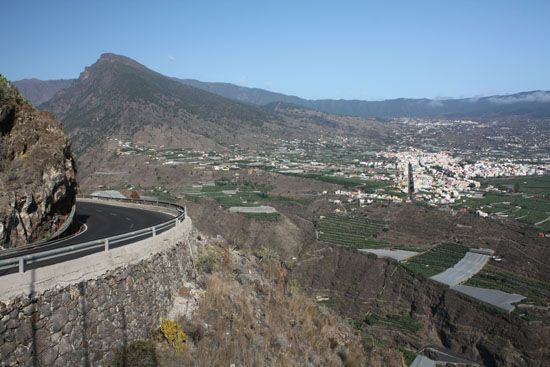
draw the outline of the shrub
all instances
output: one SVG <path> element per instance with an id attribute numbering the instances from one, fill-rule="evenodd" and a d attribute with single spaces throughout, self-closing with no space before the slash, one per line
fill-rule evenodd
<path id="1" fill-rule="evenodd" d="M 184 351 L 186 347 L 187 336 L 181 327 L 178 323 L 172 320 L 165 319 L 161 321 L 160 331 L 165 339 L 174 349 L 177 353 Z"/>
<path id="2" fill-rule="evenodd" d="M 197 266 L 198 270 L 208 273 L 212 273 L 215 269 L 217 262 L 217 254 L 214 248 L 209 246 L 204 248 L 203 248 L 197 260 Z"/>
<path id="3" fill-rule="evenodd" d="M 139 341 L 134 341 L 127 345 L 119 348 L 115 350 L 112 362 L 112 367 L 124 367 L 128 366 L 143 367 L 156 367 L 158 364 L 156 352 L 154 345 L 149 341 L 137 340 Z"/>

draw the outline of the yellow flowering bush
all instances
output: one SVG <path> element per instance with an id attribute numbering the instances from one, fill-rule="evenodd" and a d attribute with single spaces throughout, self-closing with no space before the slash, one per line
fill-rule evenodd
<path id="1" fill-rule="evenodd" d="M 186 346 L 187 336 L 180 325 L 176 322 L 168 319 L 161 320 L 160 330 L 163 336 L 167 341 L 175 350 L 177 352 L 181 352 L 185 350 Z"/>

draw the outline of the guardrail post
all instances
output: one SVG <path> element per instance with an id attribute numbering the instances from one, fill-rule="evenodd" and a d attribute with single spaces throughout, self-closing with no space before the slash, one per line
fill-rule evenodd
<path id="1" fill-rule="evenodd" d="M 19 259 L 19 271 L 20 273 L 24 273 L 25 269 L 24 271 L 24 260 L 21 256 Z"/>
<path id="2" fill-rule="evenodd" d="M 109 251 L 109 240 L 107 237 L 104 241 L 105 251 Z"/>
<path id="3" fill-rule="evenodd" d="M 152 235 L 153 237 L 156 236 L 156 229 L 154 226 L 150 229 L 152 230 Z"/>

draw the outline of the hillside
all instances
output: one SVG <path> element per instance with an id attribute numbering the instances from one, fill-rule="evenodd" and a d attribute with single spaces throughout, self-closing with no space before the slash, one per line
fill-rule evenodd
<path id="1" fill-rule="evenodd" d="M 150 143 L 159 143 L 166 146 L 196 145 L 198 141 L 202 146 L 213 147 L 238 139 L 238 131 L 259 133 L 263 123 L 274 119 L 271 114 L 257 107 L 241 104 L 190 86 L 182 85 L 126 57 L 112 54 L 103 54 L 97 62 L 84 70 L 76 81 L 68 88 L 61 91 L 51 100 L 40 106 L 52 112 L 62 120 L 64 127 L 74 142 L 75 150 L 81 153 L 102 143 L 105 138 L 114 136 L 124 139 L 136 139 Z"/>
<path id="2" fill-rule="evenodd" d="M 45 80 L 45 81 L 34 78 L 30 79 L 25 79 L 13 82 L 13 83 L 18 89 L 33 105 L 37 106 L 50 100 L 58 91 L 69 87 L 73 81 L 73 79 Z"/>

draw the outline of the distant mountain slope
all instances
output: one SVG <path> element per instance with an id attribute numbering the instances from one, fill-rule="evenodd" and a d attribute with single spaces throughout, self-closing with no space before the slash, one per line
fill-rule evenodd
<path id="1" fill-rule="evenodd" d="M 236 101 L 254 105 L 263 106 L 279 102 L 308 108 L 323 112 L 334 114 L 364 117 L 368 118 L 375 117 L 389 118 L 398 117 L 461 117 L 480 118 L 520 116 L 543 117 L 550 117 L 550 91 L 531 91 L 508 95 L 501 95 L 478 98 L 450 99 L 443 100 L 402 98 L 378 101 L 324 99 L 320 100 L 310 100 L 257 88 L 243 87 L 229 83 L 205 82 L 192 79 L 186 79 L 170 78 L 187 86 L 193 87 Z M 36 105 L 47 101 L 55 95 L 58 91 L 69 87 L 73 80 L 53 80 L 43 81 L 35 79 L 26 79 L 13 82 L 27 98 Z"/>
<path id="2" fill-rule="evenodd" d="M 264 89 L 244 87 L 229 83 L 211 82 L 204 82 L 192 79 L 184 79 L 172 78 L 184 84 L 193 86 L 231 99 L 262 106 L 276 102 L 283 102 L 296 105 L 304 105 L 305 100 L 295 96 L 291 96 L 280 93 L 272 92 Z"/>
<path id="3" fill-rule="evenodd" d="M 438 100 L 426 99 L 410 99 L 404 98 L 380 101 L 342 100 L 325 99 L 321 100 L 309 100 L 256 88 L 249 88 L 227 83 L 210 83 L 189 79 L 175 79 L 182 83 L 206 90 L 234 100 L 260 105 L 265 105 L 280 102 L 301 106 L 327 113 L 365 117 L 437 117 L 441 116 L 456 117 L 501 117 L 521 115 L 527 115 L 535 117 L 550 117 L 550 91 L 533 91 L 507 95 L 476 98 Z"/>
<path id="4" fill-rule="evenodd" d="M 33 105 L 37 106 L 51 99 L 59 90 L 64 89 L 70 86 L 74 79 L 45 80 L 45 81 L 33 78 L 34 79 L 25 79 L 13 82 L 13 83 L 18 89 Z"/>
<path id="5" fill-rule="evenodd" d="M 41 106 L 52 112 L 62 120 L 64 127 L 73 139 L 75 151 L 82 152 L 89 148 L 96 147 L 107 137 L 114 136 L 127 139 L 139 139 L 150 143 L 157 142 L 166 146 L 179 146 L 202 141 L 202 146 L 214 146 L 239 139 L 235 136 L 253 132 L 258 132 L 265 122 L 276 120 L 273 113 L 258 107 L 237 102 L 175 81 L 149 69 L 133 60 L 126 57 L 112 54 L 103 54 L 97 62 L 83 71 L 78 79 L 67 88 L 58 92 L 55 97 Z"/>

